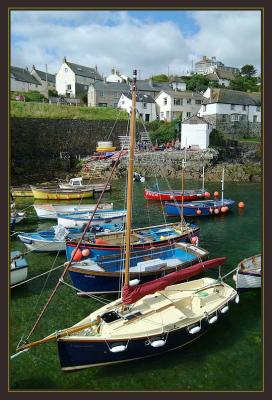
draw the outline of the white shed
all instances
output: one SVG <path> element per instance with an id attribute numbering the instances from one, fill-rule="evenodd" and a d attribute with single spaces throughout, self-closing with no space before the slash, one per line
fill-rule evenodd
<path id="1" fill-rule="evenodd" d="M 209 145 L 209 137 L 212 127 L 205 119 L 197 116 L 193 116 L 181 122 L 181 148 L 192 146 L 195 146 L 201 149 L 206 149 Z"/>

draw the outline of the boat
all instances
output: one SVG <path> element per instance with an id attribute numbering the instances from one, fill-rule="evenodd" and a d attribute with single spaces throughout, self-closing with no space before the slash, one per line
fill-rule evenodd
<path id="1" fill-rule="evenodd" d="M 28 272 L 28 264 L 26 260 L 20 251 L 11 251 L 10 258 L 10 284 L 11 286 L 26 280 Z"/>
<path id="2" fill-rule="evenodd" d="M 185 217 L 197 217 L 204 216 L 219 215 L 223 213 L 227 213 L 234 207 L 235 201 L 231 199 L 224 199 L 224 168 L 223 168 L 221 181 L 222 185 L 222 195 L 221 200 L 211 200 L 195 201 L 183 203 L 171 202 L 166 202 L 164 206 L 165 212 L 168 216 L 178 216 L 182 215 Z"/>
<path id="3" fill-rule="evenodd" d="M 63 189 L 58 188 L 40 187 L 31 186 L 31 188 L 33 195 L 35 199 L 54 200 L 70 200 L 88 198 L 93 198 L 94 196 L 94 190 L 92 189 L 79 188 Z"/>
<path id="4" fill-rule="evenodd" d="M 165 224 L 141 228 L 133 229 L 131 235 L 131 251 L 154 249 L 154 248 L 172 244 L 178 242 L 191 242 L 192 238 L 198 237 L 201 229 L 196 225 L 177 222 L 179 223 Z M 89 253 L 89 257 L 112 255 L 116 254 L 120 256 L 124 251 L 124 231 L 105 234 L 101 233 L 95 240 L 84 239 L 79 247 L 80 252 L 85 249 Z M 76 248 L 78 241 L 73 239 L 66 242 L 66 251 L 67 259 L 70 260 L 72 252 Z"/>
<path id="5" fill-rule="evenodd" d="M 36 346 L 52 341 L 57 341 L 59 358 L 62 370 L 67 371 L 112 364 L 155 356 L 185 346 L 201 336 L 212 326 L 226 314 L 232 306 L 232 302 L 240 302 L 236 290 L 225 283 L 222 279 L 218 280 L 206 277 L 183 283 L 178 283 L 213 268 L 223 265 L 226 259 L 222 257 L 197 263 L 187 268 L 174 272 L 155 280 L 141 284 L 137 281 L 130 279 L 130 242 L 131 234 L 133 167 L 135 140 L 136 84 L 136 71 L 134 71 L 132 85 L 132 107 L 130 129 L 130 151 L 128 176 L 125 261 L 124 283 L 121 297 L 101 307 L 70 327 L 57 331 L 46 337 L 29 343 L 21 341 L 16 350 L 16 356 Z M 57 289 L 66 272 L 72 264 L 70 259 L 63 272 L 61 278 L 27 337 L 28 341 Z"/>
<path id="6" fill-rule="evenodd" d="M 26 216 L 26 212 L 13 210 L 12 212 L 11 210 L 10 217 L 10 224 L 14 226 L 13 224 L 17 224 L 21 222 Z"/>
<path id="7" fill-rule="evenodd" d="M 12 187 L 11 189 L 11 193 L 13 197 L 33 197 L 33 194 L 31 188 L 28 186 L 23 186 L 21 187 Z"/>
<path id="8" fill-rule="evenodd" d="M 157 190 L 153 190 L 145 188 L 144 189 L 144 198 L 150 200 L 171 201 L 181 201 L 183 197 L 184 202 L 185 201 L 189 201 L 203 199 L 208 198 L 210 197 L 210 193 L 201 189 L 199 190 L 185 190 L 183 196 L 181 191 L 179 190 L 165 191 Z"/>
<path id="9" fill-rule="evenodd" d="M 133 177 L 133 181 L 138 182 L 144 183 L 145 181 L 145 177 L 140 174 L 136 172 L 134 172 Z"/>
<path id="10" fill-rule="evenodd" d="M 111 189 L 111 185 L 109 184 L 105 186 L 105 184 L 103 183 L 99 183 L 85 184 L 81 183 L 83 182 L 83 178 L 81 177 L 77 177 L 75 178 L 71 178 L 69 182 L 63 182 L 59 183 L 59 188 L 62 189 L 79 188 L 83 188 L 93 190 L 96 192 L 100 192 L 104 189 L 106 191 L 110 191 Z"/>
<path id="11" fill-rule="evenodd" d="M 96 205 L 94 204 L 71 204 L 67 205 L 57 204 L 52 204 L 49 203 L 45 204 L 33 204 L 33 206 L 35 210 L 38 217 L 42 219 L 57 219 L 57 213 L 72 213 L 80 211 L 90 212 L 93 211 Z M 98 206 L 98 210 L 112 210 L 113 208 L 113 203 L 103 203 Z"/>
<path id="12" fill-rule="evenodd" d="M 62 225 L 66 228 L 78 227 L 82 227 L 88 223 L 94 212 L 88 212 L 82 211 L 84 212 L 77 212 L 65 214 L 65 213 L 57 213 L 58 221 L 58 225 Z M 92 221 L 92 225 L 103 225 L 107 223 L 112 224 L 122 224 L 126 216 L 126 210 L 100 210 L 96 211 Z"/>
<path id="13" fill-rule="evenodd" d="M 233 277 L 236 284 L 236 289 L 244 289 L 261 288 L 262 284 L 262 261 L 261 254 L 258 254 L 245 259 L 240 262 L 237 267 L 236 272 Z"/>
<path id="14" fill-rule="evenodd" d="M 186 268 L 193 264 L 198 263 L 199 259 L 206 260 L 209 254 L 206 250 L 188 243 L 174 243 L 176 244 L 162 246 L 151 249 L 146 249 L 135 251 L 130 253 L 130 280 L 137 279 L 142 283 L 157 279 L 172 272 Z M 97 255 L 90 259 L 87 251 L 83 249 L 82 253 L 87 255 L 80 261 L 73 261 L 68 270 L 71 279 L 75 288 L 80 295 L 84 294 L 103 293 L 119 293 L 124 276 L 124 256 L 117 255 L 101 256 Z"/>
<path id="15" fill-rule="evenodd" d="M 66 250 L 66 240 L 70 240 L 78 238 L 82 233 L 82 229 L 78 228 L 70 228 L 69 230 L 65 228 L 57 225 L 54 229 L 50 229 L 46 231 L 40 231 L 27 233 L 25 232 L 17 232 L 18 237 L 25 246 L 29 251 L 38 252 L 60 252 Z M 108 224 L 103 226 L 92 226 L 92 228 L 86 235 L 86 239 L 92 240 L 93 239 L 100 236 L 101 232 L 106 233 L 123 230 L 123 225 L 118 225 Z"/>

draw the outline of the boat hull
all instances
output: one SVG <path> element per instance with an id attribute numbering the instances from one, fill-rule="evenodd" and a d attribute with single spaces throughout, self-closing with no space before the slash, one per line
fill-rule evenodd
<path id="1" fill-rule="evenodd" d="M 180 216 L 183 209 L 183 216 L 188 217 L 196 217 L 207 216 L 218 215 L 222 213 L 222 202 L 220 201 L 206 200 L 208 201 L 185 203 L 183 206 L 179 203 L 171 203 L 165 202 L 165 211 L 168 216 Z M 230 211 L 234 206 L 235 202 L 233 200 L 225 199 L 223 206 L 228 207 L 228 208 L 224 213 Z M 214 211 L 218 209 L 218 212 Z"/>
<path id="2" fill-rule="evenodd" d="M 197 339 L 207 332 L 213 326 L 209 323 L 207 318 L 203 318 L 193 323 L 195 324 L 201 324 L 201 329 L 198 333 L 192 334 L 188 331 L 188 326 L 165 333 L 159 336 L 166 340 L 165 345 L 158 347 L 151 346 L 152 341 L 158 339 L 158 335 L 154 336 L 150 335 L 136 339 L 101 340 L 78 340 L 60 339 L 57 341 L 59 357 L 62 370 L 67 371 L 71 371 L 91 367 L 107 365 L 152 357 L 183 347 Z M 117 345 L 122 345 L 126 347 L 124 351 L 120 352 L 113 352 L 109 349 Z M 224 319 L 224 314 L 220 314 L 220 318 Z"/>
<path id="3" fill-rule="evenodd" d="M 191 201 L 196 200 L 205 199 L 205 192 L 201 191 L 184 192 L 184 193 L 183 197 L 181 191 L 166 192 L 160 191 L 156 192 L 151 190 L 145 189 L 144 192 L 144 198 L 147 199 L 151 200 L 168 201 L 182 201 L 182 197 L 184 201 Z"/>
<path id="4" fill-rule="evenodd" d="M 74 213 L 79 211 L 83 211 L 90 212 L 94 210 L 96 206 L 96 204 L 70 205 L 46 204 L 42 205 L 34 204 L 33 206 L 35 210 L 38 217 L 42 219 L 57 219 L 57 213 Z M 98 206 L 97 210 L 112 210 L 113 208 L 113 203 L 106 203 Z"/>
<path id="5" fill-rule="evenodd" d="M 54 240 L 46 240 L 38 239 L 31 237 L 32 238 L 22 235 L 18 234 L 18 237 L 29 251 L 38 252 L 52 252 L 65 251 L 66 247 L 66 244 L 65 239 L 60 241 Z"/>
<path id="6" fill-rule="evenodd" d="M 93 198 L 94 196 L 94 191 L 92 190 L 77 191 L 73 190 L 66 189 L 60 190 L 62 189 L 56 190 L 50 190 L 35 188 L 32 187 L 32 192 L 35 199 L 52 200 L 72 200 L 86 198 Z"/>
<path id="7" fill-rule="evenodd" d="M 11 286 L 19 283 L 25 280 L 26 280 L 28 272 L 28 264 L 25 259 L 25 258 L 19 255 L 22 254 L 18 251 L 12 251 L 11 254 L 10 275 L 10 284 Z"/>

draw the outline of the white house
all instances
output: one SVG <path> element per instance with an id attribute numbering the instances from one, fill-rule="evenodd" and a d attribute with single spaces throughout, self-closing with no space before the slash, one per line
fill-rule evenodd
<path id="1" fill-rule="evenodd" d="M 136 111 L 139 117 L 140 116 L 146 122 L 156 120 L 156 108 L 154 99 L 151 96 L 143 94 L 137 94 L 136 103 Z M 120 98 L 118 104 L 118 108 L 120 108 L 124 109 L 129 113 L 131 112 L 132 102 L 131 94 L 129 93 L 123 94 L 125 93 L 123 93 Z"/>
<path id="2" fill-rule="evenodd" d="M 186 90 L 186 83 L 183 79 L 176 76 L 175 76 L 170 79 L 170 85 L 173 90 L 187 91 Z"/>
<path id="3" fill-rule="evenodd" d="M 59 95 L 63 95 L 66 97 L 76 97 L 83 93 L 87 93 L 89 85 L 94 82 L 98 80 L 103 80 L 103 79 L 97 70 L 97 67 L 93 68 L 80 65 L 68 62 L 64 56 L 63 62 L 56 76 L 56 89 Z"/>
<path id="4" fill-rule="evenodd" d="M 206 149 L 209 145 L 209 139 L 210 133 L 212 129 L 211 125 L 203 118 L 197 116 L 193 116 L 181 122 L 181 148 L 192 146 L 197 146 L 201 149 Z"/>
<path id="5" fill-rule="evenodd" d="M 56 86 L 56 75 L 46 72 L 48 71 L 43 71 L 36 69 L 35 65 L 32 66 L 31 74 L 36 80 L 40 82 L 41 86 L 39 87 L 39 91 L 47 97 L 48 97 L 48 90 L 55 90 Z"/>
<path id="6" fill-rule="evenodd" d="M 40 82 L 33 76 L 30 73 L 28 69 L 25 69 L 17 67 L 11 66 L 10 69 L 10 90 L 13 91 L 20 91 L 24 92 L 33 91 L 38 91 L 41 86 Z"/>
<path id="7" fill-rule="evenodd" d="M 114 83 L 119 82 L 128 82 L 128 77 L 122 74 L 120 74 L 120 72 L 114 68 L 112 68 L 111 73 L 110 75 L 106 77 L 106 82 L 110 82 Z"/>
<path id="8" fill-rule="evenodd" d="M 159 93 L 155 99 L 157 108 L 157 112 L 159 116 L 160 120 L 170 121 L 175 118 L 179 118 L 183 120 L 197 114 L 201 106 L 203 98 L 203 94 L 196 93 L 189 91 L 176 91 L 169 89 L 171 90 L 164 90 Z"/>
<path id="9" fill-rule="evenodd" d="M 211 73 L 204 76 L 211 82 L 217 82 L 219 85 L 227 87 L 230 85 L 230 81 L 236 78 L 234 73 L 230 71 L 226 71 L 218 69 L 214 69 L 213 73 Z"/>
<path id="10" fill-rule="evenodd" d="M 261 93 L 251 93 L 219 88 L 208 88 L 203 95 L 205 99 L 199 111 L 198 116 L 203 117 L 215 128 L 225 133 L 230 133 L 259 136 L 261 133 Z"/>

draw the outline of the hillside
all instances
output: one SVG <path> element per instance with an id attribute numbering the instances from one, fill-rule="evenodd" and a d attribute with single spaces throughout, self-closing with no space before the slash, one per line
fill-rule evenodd
<path id="1" fill-rule="evenodd" d="M 109 108 L 105 108 L 99 107 L 100 108 L 88 107 L 68 106 L 44 103 L 30 102 L 25 102 L 11 101 L 10 110 L 10 117 L 27 118 L 35 118 L 58 119 L 71 119 L 94 120 L 128 120 L 128 115 L 126 111 L 122 111 L 118 109 Z"/>

